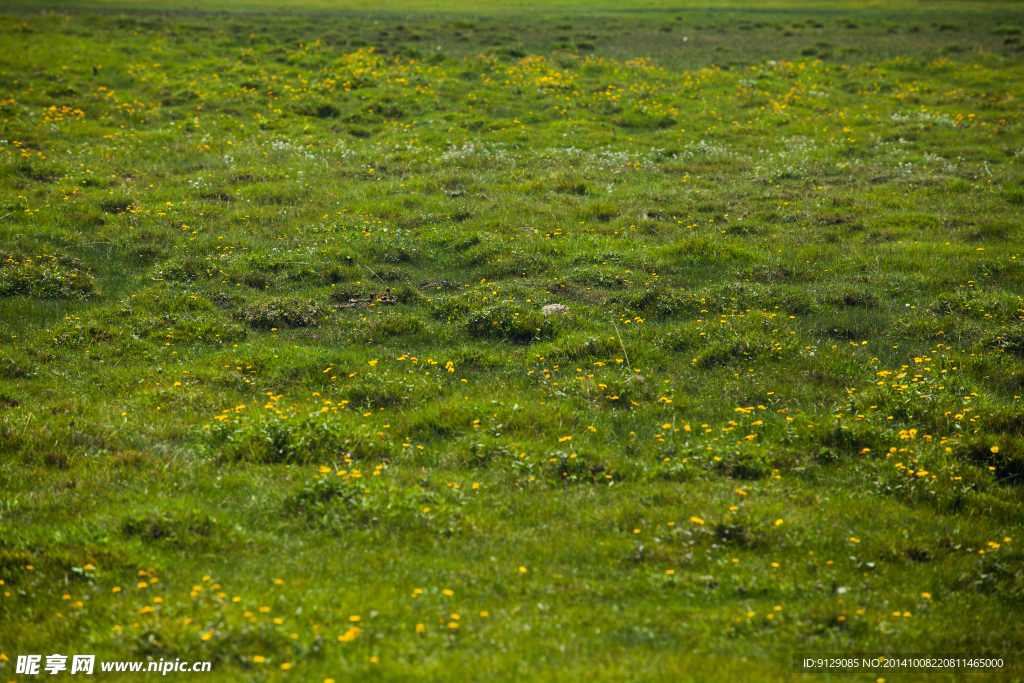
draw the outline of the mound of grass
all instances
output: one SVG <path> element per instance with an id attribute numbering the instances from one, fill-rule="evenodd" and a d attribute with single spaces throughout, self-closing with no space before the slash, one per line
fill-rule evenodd
<path id="1" fill-rule="evenodd" d="M 488 307 L 469 316 L 465 324 L 465 329 L 470 336 L 477 338 L 504 341 L 516 344 L 526 344 L 555 338 L 558 333 L 558 325 L 554 319 L 535 312 L 501 305 Z"/>
<path id="2" fill-rule="evenodd" d="M 17 255 L 0 251 L 0 297 L 20 295 L 64 299 L 70 298 L 81 299 L 97 294 L 95 281 L 88 268 L 80 259 L 56 254 L 42 254 L 37 256 Z"/>
<path id="3" fill-rule="evenodd" d="M 270 299 L 264 302 L 252 305 L 245 310 L 242 318 L 247 325 L 256 330 L 268 330 L 281 328 L 317 327 L 328 314 L 324 307 L 312 301 L 306 302 L 295 300 Z"/>

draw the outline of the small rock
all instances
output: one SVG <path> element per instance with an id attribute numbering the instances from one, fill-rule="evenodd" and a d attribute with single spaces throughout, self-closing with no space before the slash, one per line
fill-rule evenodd
<path id="1" fill-rule="evenodd" d="M 541 310 L 545 315 L 549 315 L 557 313 L 567 313 L 569 309 L 565 306 L 561 304 L 551 304 L 544 306 Z"/>

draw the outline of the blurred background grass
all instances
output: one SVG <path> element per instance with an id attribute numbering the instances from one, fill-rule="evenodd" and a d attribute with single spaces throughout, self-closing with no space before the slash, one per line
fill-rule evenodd
<path id="1" fill-rule="evenodd" d="M 107 11 L 158 11 L 251 13 L 256 12 L 289 13 L 293 12 L 452 13 L 467 13 L 484 16 L 524 13 L 545 14 L 560 13 L 593 15 L 598 14 L 697 12 L 721 10 L 745 13 L 798 11 L 843 12 L 875 12 L 908 11 L 916 13 L 949 12 L 965 13 L 998 10 L 1015 10 L 1021 7 L 1021 0 L 875 0 L 846 2 L 831 0 L 770 0 L 762 2 L 747 0 L 555 0 L 548 2 L 541 0 L 506 0 L 490 3 L 473 0 L 218 0 L 204 3 L 170 0 L 50 0 L 43 2 L 8 0 L 0 5 L 9 11 L 37 11 L 59 9 L 66 11 L 102 10 Z"/>

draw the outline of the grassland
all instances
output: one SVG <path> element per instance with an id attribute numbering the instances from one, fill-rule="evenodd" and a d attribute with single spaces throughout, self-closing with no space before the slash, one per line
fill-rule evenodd
<path id="1" fill-rule="evenodd" d="M 1022 12 L 954 13 L 871 8 L 507 15 L 394 12 L 65 14 L 14 8 L 0 22 L 0 678 L 13 680 L 16 654 L 97 654 L 100 658 L 212 660 L 215 680 L 818 680 L 792 670 L 792 652 L 1017 653 L 1024 642 L 1024 415 Z M 1022 680 L 1020 667 L 977 680 Z"/>
<path id="2" fill-rule="evenodd" d="M 271 14 L 277 16 L 295 15 L 350 19 L 356 16 L 373 20 L 398 16 L 415 18 L 417 23 L 432 19 L 451 20 L 463 15 L 507 20 L 522 14 L 540 15 L 546 20 L 575 16 L 585 21 L 595 15 L 606 14 L 633 17 L 651 15 L 674 18 L 674 14 L 698 12 L 723 18 L 739 13 L 743 19 L 762 13 L 785 19 L 791 14 L 812 10 L 818 13 L 814 20 L 835 13 L 845 14 L 854 11 L 860 16 L 869 13 L 879 16 L 884 9 L 885 20 L 898 22 L 906 17 L 901 12 L 948 22 L 951 13 L 972 16 L 979 12 L 992 12 L 990 19 L 999 19 L 1020 12 L 1019 0 L 971 0 L 967 3 L 954 0 L 871 0 L 837 3 L 831 0 L 771 0 L 767 2 L 751 3 L 746 0 L 720 0 L 714 3 L 698 0 L 507 0 L 486 5 L 474 0 L 287 0 L 218 0 L 212 5 L 176 0 L 7 0 L 4 6 L 19 13 L 58 11 L 146 14 L 156 12 L 195 15 L 215 13 L 228 13 L 236 15 Z M 525 21 L 532 31 L 542 22 Z"/>

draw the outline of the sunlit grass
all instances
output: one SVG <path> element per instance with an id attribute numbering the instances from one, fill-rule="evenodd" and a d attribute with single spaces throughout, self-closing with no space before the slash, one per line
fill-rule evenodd
<path id="1" fill-rule="evenodd" d="M 527 17 L 510 28 L 495 16 L 327 17 L 15 15 L 0 19 L 0 154 L 0 589 L 0 674 L 12 676 L 15 655 L 59 651 L 119 659 L 212 660 L 218 679 L 587 679 L 792 678 L 792 652 L 1009 652 L 1020 648 L 1022 420 L 1024 349 L 1021 248 L 1022 169 L 1020 27 L 1011 14 L 927 15 L 872 9 L 827 13 Z"/>

